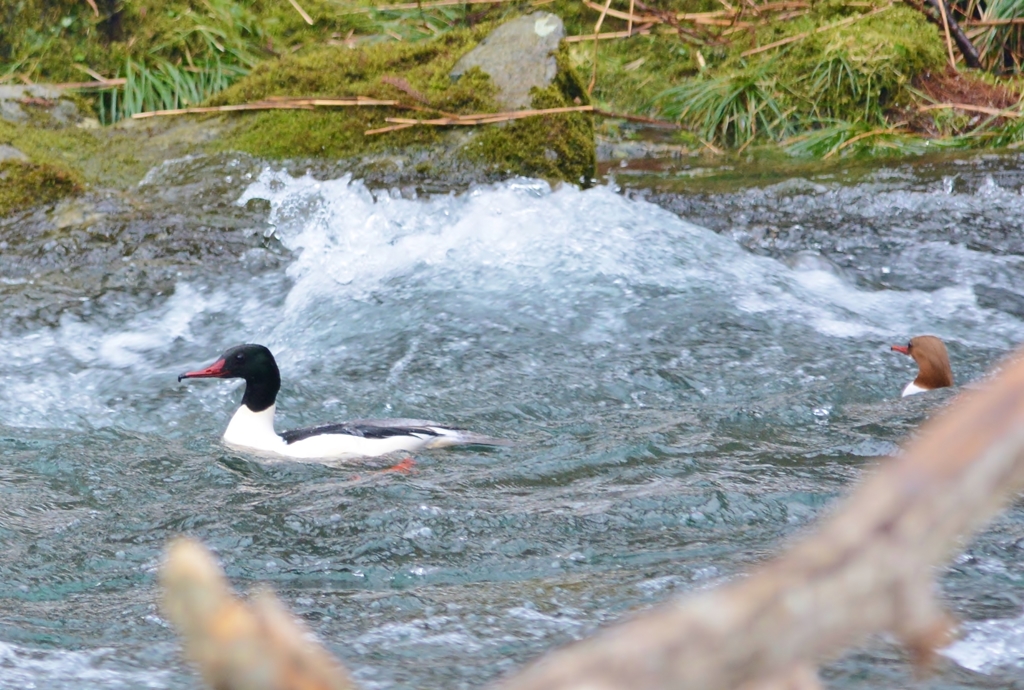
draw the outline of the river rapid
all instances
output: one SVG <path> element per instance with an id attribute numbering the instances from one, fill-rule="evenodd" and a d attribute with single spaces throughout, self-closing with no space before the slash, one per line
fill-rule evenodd
<path id="1" fill-rule="evenodd" d="M 876 167 L 850 178 L 829 170 L 725 189 L 611 181 L 586 191 L 524 178 L 448 194 L 418 194 L 415 189 L 371 190 L 357 179 L 289 171 L 244 157 L 218 156 L 168 161 L 126 195 L 100 193 L 0 223 L 0 688 L 199 688 L 157 603 L 156 571 L 167 539 L 192 534 L 214 549 L 238 589 L 270 584 L 370 689 L 478 688 L 546 650 L 667 598 L 718 584 L 779 552 L 956 392 L 898 398 L 916 369 L 888 346 L 930 332 L 947 341 L 958 384 L 976 380 L 1024 339 L 1024 182 L 1019 157 L 948 159 Z M 218 439 L 241 396 L 239 382 L 175 379 L 239 342 L 262 342 L 276 354 L 284 380 L 278 403 L 278 429 L 363 417 L 425 417 L 513 440 L 513 447 L 418 452 L 411 473 L 383 472 L 401 457 L 328 464 L 267 460 L 223 447 Z M 965 549 L 941 576 L 942 598 L 966 631 L 920 688 L 990 688 L 1019 682 L 1024 664 L 1024 509 L 1016 503 Z M 878 637 L 822 671 L 831 688 L 903 687 L 915 681 L 896 642 Z"/>

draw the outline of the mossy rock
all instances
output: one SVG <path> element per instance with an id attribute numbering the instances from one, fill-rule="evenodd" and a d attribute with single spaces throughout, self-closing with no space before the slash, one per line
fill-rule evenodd
<path id="1" fill-rule="evenodd" d="M 19 211 L 36 206 L 50 204 L 68 196 L 79 193 L 81 189 L 79 180 L 75 174 L 66 169 L 51 165 L 18 160 L 0 161 L 0 218 L 6 217 Z"/>
<path id="2" fill-rule="evenodd" d="M 382 42 L 363 48 L 329 47 L 304 55 L 261 64 L 253 73 L 213 99 L 212 104 L 245 103 L 273 96 L 363 96 L 398 100 L 430 111 L 421 113 L 389 107 L 354 107 L 308 111 L 271 111 L 236 116 L 234 130 L 221 141 L 221 146 L 268 158 L 345 160 L 382 159 L 422 177 L 445 178 L 473 167 L 478 180 L 524 174 L 587 184 L 596 171 L 592 115 L 575 113 L 529 118 L 504 124 L 475 127 L 471 132 L 424 126 L 371 135 L 364 132 L 387 126 L 386 117 L 437 118 L 441 112 L 458 114 L 498 112 L 494 86 L 488 76 L 475 67 L 454 81 L 448 75 L 457 60 L 490 33 L 495 25 L 482 25 L 472 28 L 451 31 L 433 40 L 414 43 Z M 533 108 L 556 108 L 590 102 L 563 49 L 556 54 L 559 70 L 553 85 L 533 92 Z"/>
<path id="3" fill-rule="evenodd" d="M 802 98 L 807 114 L 819 118 L 851 119 L 861 117 L 870 122 L 882 122 L 885 109 L 906 99 L 905 87 L 919 74 L 943 68 L 945 53 L 934 26 L 928 23 L 922 13 L 910 7 L 894 6 L 884 12 L 829 31 L 813 35 L 779 56 L 776 62 L 780 81 Z M 834 21 L 835 14 L 827 14 L 832 4 L 823 4 L 821 20 Z"/>
<path id="4" fill-rule="evenodd" d="M 583 186 L 589 186 L 596 169 L 596 152 L 593 117 L 582 113 L 567 113 L 513 121 L 502 127 L 492 127 L 485 130 L 466 148 L 466 152 L 486 165 L 510 173 L 565 180 Z M 553 83 L 545 89 L 532 89 L 532 107 L 536 109 L 560 108 L 589 102 L 585 89 L 578 76 L 570 66 L 568 52 L 563 48 L 556 53 L 558 73 Z"/>

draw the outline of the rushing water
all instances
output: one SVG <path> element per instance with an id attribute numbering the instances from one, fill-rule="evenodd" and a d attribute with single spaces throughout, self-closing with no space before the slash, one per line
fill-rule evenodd
<path id="1" fill-rule="evenodd" d="M 129 196 L 101 196 L 0 224 L 0 687 L 198 688 L 158 607 L 155 574 L 166 539 L 187 532 L 213 546 L 237 587 L 269 582 L 349 666 L 366 688 L 462 688 L 492 680 L 541 652 L 669 596 L 713 585 L 772 555 L 950 397 L 949 391 L 898 399 L 914 368 L 888 346 L 927 331 L 947 340 L 958 382 L 975 380 L 1024 338 L 1021 223 L 1024 203 L 1013 159 L 905 168 L 883 168 L 852 184 L 826 176 L 713 194 L 557 188 L 529 179 L 418 199 L 413 189 L 372 192 L 348 177 L 323 181 L 225 157 L 175 161 L 155 170 Z M 358 417 L 421 416 L 512 439 L 515 447 L 424 452 L 410 474 L 383 472 L 395 459 L 334 464 L 270 462 L 223 448 L 217 440 L 240 397 L 239 385 L 218 380 L 176 382 L 177 373 L 210 363 L 227 345 L 261 341 L 276 353 L 285 382 L 278 403 L 280 428 Z M 1024 511 L 1015 506 L 964 551 L 942 579 L 944 599 L 969 632 L 926 686 L 1005 687 L 1024 666 Z M 825 669 L 831 687 L 905 686 L 912 679 L 899 648 L 878 638 Z"/>

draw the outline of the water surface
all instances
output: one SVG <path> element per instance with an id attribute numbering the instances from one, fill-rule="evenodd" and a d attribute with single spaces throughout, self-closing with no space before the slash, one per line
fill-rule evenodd
<path id="1" fill-rule="evenodd" d="M 166 539 L 187 532 L 212 545 L 238 588 L 268 581 L 370 688 L 467 688 L 492 680 L 545 650 L 668 597 L 720 583 L 777 552 L 952 395 L 950 390 L 899 400 L 913 365 L 888 347 L 927 331 L 947 340 L 958 383 L 974 380 L 1024 338 L 1020 188 L 1015 159 L 973 161 L 947 175 L 938 165 L 880 168 L 854 182 L 822 176 L 717 192 L 556 188 L 528 179 L 419 198 L 414 190 L 368 190 L 359 180 L 295 175 L 246 158 L 222 157 L 177 160 L 154 170 L 130 195 L 103 196 L 0 223 L 0 599 L 0 687 L 198 688 L 156 603 L 155 574 Z M 270 462 L 224 448 L 217 440 L 242 393 L 235 381 L 176 381 L 177 373 L 211 363 L 227 345 L 261 341 L 276 353 L 285 383 L 278 400 L 279 429 L 358 417 L 428 417 L 515 440 L 510 449 L 473 448 L 417 454 L 410 475 L 383 471 L 401 457 L 336 464 Z M 1005 687 L 1024 665 L 1021 564 L 1024 512 L 1015 506 L 963 552 L 942 579 L 944 600 L 968 625 L 969 636 L 926 687 Z M 831 688 L 905 686 L 913 679 L 898 647 L 880 638 L 825 669 Z"/>

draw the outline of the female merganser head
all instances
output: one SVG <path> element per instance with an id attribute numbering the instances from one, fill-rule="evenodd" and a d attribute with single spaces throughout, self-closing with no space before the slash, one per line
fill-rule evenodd
<path id="1" fill-rule="evenodd" d="M 911 356 L 919 366 L 918 376 L 904 388 L 902 397 L 939 388 L 953 386 L 953 377 L 946 345 L 937 337 L 929 335 L 913 337 L 907 345 L 892 345 L 890 350 Z"/>
<path id="2" fill-rule="evenodd" d="M 180 374 L 178 381 L 188 378 L 243 378 L 246 383 L 241 405 L 230 421 L 223 438 L 228 445 L 296 459 L 324 459 L 357 456 L 375 456 L 398 451 L 411 451 L 455 445 L 508 445 L 507 441 L 493 438 L 423 420 L 404 419 L 382 420 L 359 420 L 290 431 L 278 435 L 274 429 L 275 400 L 281 384 L 279 369 L 270 350 L 259 344 L 245 344 L 227 349 L 216 362 L 204 369 Z"/>

